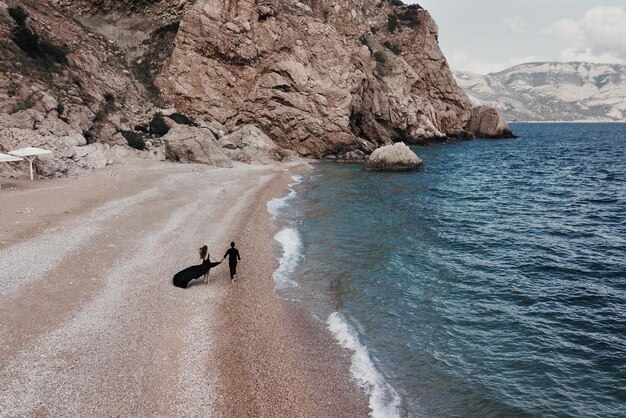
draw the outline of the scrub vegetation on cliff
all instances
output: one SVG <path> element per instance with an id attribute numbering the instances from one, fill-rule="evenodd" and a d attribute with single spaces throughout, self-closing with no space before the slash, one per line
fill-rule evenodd
<path id="1" fill-rule="evenodd" d="M 53 64 L 69 65 L 65 48 L 60 47 L 41 37 L 27 24 L 28 14 L 21 6 L 13 6 L 8 9 L 8 13 L 15 22 L 17 26 L 13 31 L 13 40 L 18 47 L 40 63 L 45 65 L 46 69 L 55 70 Z"/>

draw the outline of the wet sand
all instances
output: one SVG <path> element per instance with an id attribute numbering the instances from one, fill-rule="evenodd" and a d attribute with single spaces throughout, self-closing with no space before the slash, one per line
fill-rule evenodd
<path id="1" fill-rule="evenodd" d="M 201 166 L 138 161 L 131 164 L 114 166 L 74 179 L 27 181 L 4 180 L 0 194 L 0 351 L 0 416 L 312 416 L 368 416 L 367 399 L 351 380 L 347 355 L 332 341 L 332 336 L 298 307 L 275 297 L 272 276 L 279 250 L 272 240 L 274 226 L 265 205 L 268 199 L 282 195 L 292 175 L 303 167 L 282 165 L 258 167 L 239 165 L 230 170 Z M 243 258 L 236 284 L 229 283 L 227 262 L 211 271 L 209 284 L 195 283 L 185 290 L 171 286 L 172 274 L 197 262 L 197 248 L 206 243 L 213 257 L 221 260 L 230 240 L 235 240 Z"/>

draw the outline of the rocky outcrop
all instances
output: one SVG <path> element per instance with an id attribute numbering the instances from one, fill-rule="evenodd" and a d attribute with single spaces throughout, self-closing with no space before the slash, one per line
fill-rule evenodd
<path id="1" fill-rule="evenodd" d="M 232 161 L 225 154 L 212 133 L 209 129 L 178 125 L 170 129 L 169 131 L 162 139 L 165 146 L 165 156 L 172 161 L 191 163 L 201 163 L 221 167 L 233 167 Z"/>
<path id="2" fill-rule="evenodd" d="M 362 168 L 366 171 L 413 171 L 420 170 L 423 166 L 422 160 L 404 143 L 401 142 L 390 145 L 384 146 L 375 150 L 364 164 Z"/>
<path id="3" fill-rule="evenodd" d="M 78 16 L 89 16 L 99 15 L 116 16 L 121 19 L 126 17 L 139 15 L 154 19 L 167 19 L 182 14 L 187 3 L 192 3 L 192 1 L 180 0 L 73 0 L 49 0 L 51 4 L 60 9 Z"/>
<path id="4" fill-rule="evenodd" d="M 473 109 L 471 117 L 467 127 L 467 130 L 476 137 L 483 138 L 510 138 L 514 137 L 510 129 L 497 110 L 493 108 L 485 106 L 479 106 Z"/>
<path id="5" fill-rule="evenodd" d="M 167 99 L 186 112 L 200 112 L 232 129 L 239 124 L 254 123 L 283 147 L 311 157 L 358 155 L 358 151 L 366 153 L 359 138 L 378 145 L 401 140 L 412 142 L 468 135 L 467 126 L 473 109 L 469 99 L 457 85 L 438 46 L 436 25 L 428 13 L 418 6 L 380 0 L 349 0 L 342 2 L 321 1 L 304 3 L 278 0 L 264 2 L 197 0 L 185 13 L 170 57 L 156 81 Z"/>
<path id="6" fill-rule="evenodd" d="M 109 146 L 101 143 L 87 145 L 83 136 L 69 129 L 62 130 L 63 126 L 45 130 L 37 131 L 29 128 L 17 127 L 10 127 L 0 130 L 0 142 L 4 152 L 32 146 L 48 149 L 53 152 L 53 157 L 42 157 L 34 160 L 34 167 L 38 174 L 44 176 L 57 176 L 63 174 L 71 174 L 94 168 L 100 168 L 106 166 L 112 159 L 108 156 Z M 19 121 L 8 121 L 6 116 L 0 119 L 7 126 L 19 125 Z M 27 171 L 27 164 L 15 164 L 14 167 Z"/>
<path id="7" fill-rule="evenodd" d="M 223 149 L 224 153 L 233 160 L 251 164 L 260 164 L 265 165 L 295 157 L 295 153 L 283 149 L 279 147 L 265 134 L 259 129 L 252 125 L 245 125 L 218 140 L 219 144 Z"/>
<path id="8" fill-rule="evenodd" d="M 23 146 L 37 146 L 54 151 L 54 158 L 36 160 L 35 167 L 41 175 L 59 175 L 77 173 L 102 166 L 107 160 L 99 153 L 103 152 L 102 144 L 128 146 L 125 140 L 116 135 L 121 129 L 129 129 L 141 120 L 151 107 L 146 93 L 133 78 L 115 44 L 88 31 L 85 27 L 50 8 L 47 4 L 8 3 L 0 0 L 0 122 L 0 153 Z"/>
<path id="9" fill-rule="evenodd" d="M 496 132 L 506 132 L 504 120 L 491 120 L 499 115 L 477 116 L 467 96 L 455 83 L 437 43 L 437 26 L 428 13 L 417 5 L 406 5 L 394 0 L 305 0 L 264 0 L 256 3 L 249 0 L 151 0 L 138 2 L 129 0 L 33 0 L 20 6 L 13 0 L 0 0 L 0 116 L 0 128 L 33 130 L 43 137 L 48 148 L 60 147 L 70 136 L 78 148 L 96 143 L 135 148 L 151 155 L 162 145 L 161 135 L 145 126 L 159 108 L 189 115 L 196 125 L 218 127 L 213 131 L 235 132 L 240 126 L 253 124 L 277 146 L 307 157 L 329 157 L 341 160 L 360 160 L 378 146 L 400 141 L 411 143 L 466 136 L 496 125 Z M 254 156 L 254 145 L 232 151 L 235 159 L 253 162 L 267 161 L 261 154 Z M 84 164 L 67 159 L 61 173 L 84 170 Z M 169 155 L 184 160 L 171 143 Z M 0 152 L 7 150 L 7 144 L 0 142 Z"/>

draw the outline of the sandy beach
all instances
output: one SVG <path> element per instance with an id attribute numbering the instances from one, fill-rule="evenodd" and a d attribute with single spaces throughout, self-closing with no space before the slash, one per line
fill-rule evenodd
<path id="1" fill-rule="evenodd" d="M 272 239 L 275 227 L 265 205 L 269 199 L 283 195 L 292 175 L 304 169 L 302 164 L 263 166 L 238 165 L 231 169 L 142 161 L 108 167 L 77 178 L 50 179 L 36 181 L 4 180 L 0 194 L 0 350 L 0 416 L 312 416 L 368 416 L 367 398 L 350 378 L 348 353 L 342 351 L 327 330 L 313 321 L 302 309 L 275 296 L 272 273 L 276 268 L 279 249 Z M 172 286 L 172 274 L 198 262 L 197 249 L 206 243 L 213 258 L 220 260 L 232 239 L 243 255 L 236 284 L 230 284 L 226 262 L 211 271 L 209 284 L 193 283 L 186 291 Z"/>

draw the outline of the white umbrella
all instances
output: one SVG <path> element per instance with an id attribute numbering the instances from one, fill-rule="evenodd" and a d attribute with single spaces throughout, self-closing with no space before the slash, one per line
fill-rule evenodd
<path id="1" fill-rule="evenodd" d="M 14 151 L 10 151 L 9 154 L 18 157 L 22 157 L 26 158 L 29 162 L 30 166 L 30 180 L 33 181 L 33 168 L 32 164 L 34 159 L 39 155 L 43 155 L 52 154 L 51 151 L 39 148 L 32 147 L 28 147 Z"/>
<path id="2" fill-rule="evenodd" d="M 11 162 L 20 161 L 23 159 L 22 158 L 10 155 L 0 153 L 0 163 L 7 162 Z M 0 184 L 0 190 L 1 188 L 1 182 Z"/>

